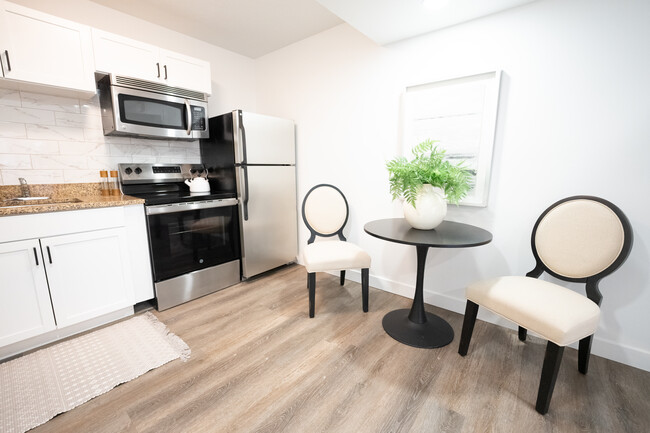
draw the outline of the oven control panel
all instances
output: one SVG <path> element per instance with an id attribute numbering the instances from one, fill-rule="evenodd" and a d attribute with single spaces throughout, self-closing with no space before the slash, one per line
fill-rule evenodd
<path id="1" fill-rule="evenodd" d="M 163 183 L 168 182 L 181 182 L 186 179 L 191 179 L 197 177 L 202 177 L 207 178 L 208 171 L 203 164 L 165 164 L 159 163 L 155 164 L 145 163 L 121 163 L 117 166 L 121 184 Z"/>

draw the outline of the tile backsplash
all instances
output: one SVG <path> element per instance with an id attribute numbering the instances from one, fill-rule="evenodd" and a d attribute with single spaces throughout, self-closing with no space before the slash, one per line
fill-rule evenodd
<path id="1" fill-rule="evenodd" d="M 19 177 L 23 177 L 31 184 L 51 184 L 100 182 L 99 169 L 116 169 L 118 163 L 128 162 L 157 163 L 200 163 L 199 142 L 153 140 L 127 137 L 111 137 L 103 135 L 98 97 L 87 100 L 48 95 L 0 88 L 0 185 L 17 185 Z"/>

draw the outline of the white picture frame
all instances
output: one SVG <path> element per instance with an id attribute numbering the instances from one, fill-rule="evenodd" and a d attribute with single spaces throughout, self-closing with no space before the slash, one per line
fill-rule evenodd
<path id="1" fill-rule="evenodd" d="M 487 206 L 498 106 L 501 76 L 500 70 L 421 84 L 407 87 L 404 96 L 404 129 L 403 154 L 410 159 L 412 147 L 427 139 L 435 140 L 441 148 L 446 149 L 446 158 L 452 162 L 466 160 L 465 166 L 472 172 L 472 188 L 465 198 L 460 201 L 460 205 L 483 207 Z"/>

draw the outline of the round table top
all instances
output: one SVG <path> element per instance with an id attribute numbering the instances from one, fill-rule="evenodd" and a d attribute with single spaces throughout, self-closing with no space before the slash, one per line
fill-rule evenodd
<path id="1" fill-rule="evenodd" d="M 478 246 L 489 243 L 492 239 L 492 234 L 484 229 L 468 224 L 448 221 L 443 221 L 437 228 L 430 230 L 421 230 L 412 228 L 403 217 L 370 221 L 364 227 L 365 232 L 373 236 L 387 241 L 411 245 L 444 248 L 458 248 Z"/>

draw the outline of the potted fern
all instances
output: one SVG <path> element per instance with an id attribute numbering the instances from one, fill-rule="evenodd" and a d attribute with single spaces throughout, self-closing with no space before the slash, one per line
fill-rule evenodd
<path id="1" fill-rule="evenodd" d="M 411 226 L 417 229 L 429 230 L 434 228 L 441 223 L 447 213 L 447 201 L 456 205 L 466 195 L 471 188 L 470 181 L 470 173 L 463 163 L 453 164 L 445 159 L 445 150 L 439 148 L 434 141 L 428 139 L 411 149 L 414 157 L 410 162 L 403 156 L 387 162 L 386 166 L 389 172 L 390 189 L 393 199 L 403 198 L 404 216 Z"/>

